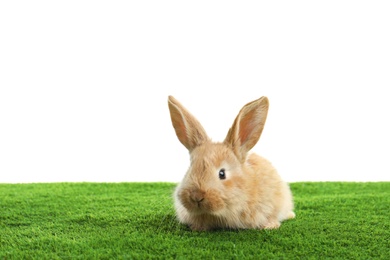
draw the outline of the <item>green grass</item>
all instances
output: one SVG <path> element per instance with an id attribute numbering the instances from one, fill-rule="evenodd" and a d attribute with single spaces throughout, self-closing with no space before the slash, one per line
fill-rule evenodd
<path id="1" fill-rule="evenodd" d="M 238 259 L 251 258 L 258 259 L 281 258 L 290 259 L 305 258 L 319 259 L 328 258 L 353 259 L 390 259 L 390 181 L 380 183 L 295 183 L 291 184 L 295 199 L 297 218 L 283 223 L 279 230 L 222 230 L 210 232 L 194 232 L 176 222 L 171 197 L 175 185 L 167 183 L 67 183 L 45 184 L 0 184 L 0 259 L 213 259 Z"/>

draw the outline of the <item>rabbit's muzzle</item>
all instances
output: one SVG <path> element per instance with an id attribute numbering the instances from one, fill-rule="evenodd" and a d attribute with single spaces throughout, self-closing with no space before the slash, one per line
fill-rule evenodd
<path id="1" fill-rule="evenodd" d="M 207 213 L 211 214 L 223 208 L 225 204 L 221 198 L 219 192 L 215 190 L 188 189 L 184 189 L 178 194 L 180 200 L 185 208 L 189 211 L 195 213 Z"/>
<path id="2" fill-rule="evenodd" d="M 205 196 L 205 192 L 197 190 L 191 190 L 189 196 L 191 201 L 192 201 L 198 205 L 200 209 L 200 207 L 203 200 L 204 202 Z"/>

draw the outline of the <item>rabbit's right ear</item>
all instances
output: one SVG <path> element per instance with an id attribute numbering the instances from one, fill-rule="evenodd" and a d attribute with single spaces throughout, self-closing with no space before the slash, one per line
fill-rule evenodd
<path id="1" fill-rule="evenodd" d="M 197 119 L 192 115 L 173 97 L 169 95 L 168 99 L 168 103 L 172 124 L 175 130 L 177 136 L 179 140 L 190 152 L 196 147 L 207 141 L 209 139 L 204 129 Z"/>

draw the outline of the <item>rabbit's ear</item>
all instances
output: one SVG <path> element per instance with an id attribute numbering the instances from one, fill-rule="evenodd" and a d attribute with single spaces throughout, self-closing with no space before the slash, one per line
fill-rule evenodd
<path id="1" fill-rule="evenodd" d="M 267 116 L 269 104 L 267 97 L 261 97 L 261 98 L 251 102 L 247 104 L 241 109 L 227 135 L 225 139 L 224 143 L 231 146 L 235 153 L 241 161 L 245 160 L 247 152 L 257 143 L 261 135 Z"/>
<path id="2" fill-rule="evenodd" d="M 179 140 L 190 152 L 196 147 L 208 140 L 207 134 L 202 126 L 195 117 L 188 112 L 174 97 L 170 96 L 168 98 L 168 102 L 172 124 L 176 132 L 176 134 Z"/>

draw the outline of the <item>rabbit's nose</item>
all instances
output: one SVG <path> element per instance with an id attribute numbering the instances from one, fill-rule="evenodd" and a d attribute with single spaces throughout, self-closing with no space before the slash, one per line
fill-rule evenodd
<path id="1" fill-rule="evenodd" d="M 204 192 L 196 190 L 192 191 L 191 190 L 190 196 L 191 200 L 198 203 L 202 202 L 204 199 Z"/>

